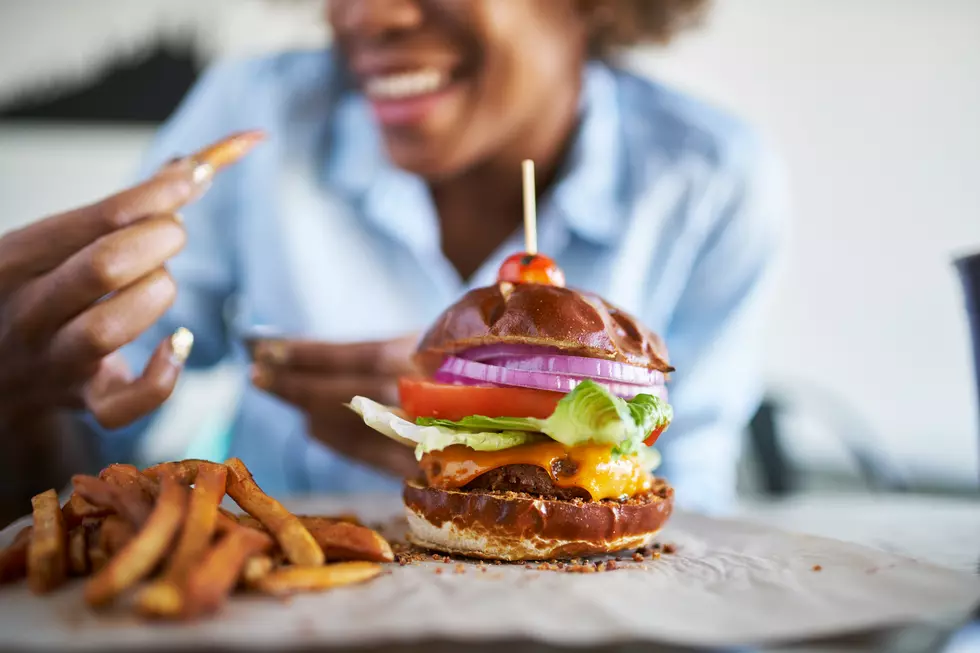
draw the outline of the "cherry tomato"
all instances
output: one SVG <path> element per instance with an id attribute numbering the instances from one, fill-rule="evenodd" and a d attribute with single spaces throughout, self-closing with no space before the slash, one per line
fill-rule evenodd
<path id="1" fill-rule="evenodd" d="M 540 254 L 517 253 L 507 258 L 501 266 L 498 272 L 498 282 L 523 283 L 534 283 L 561 287 L 565 287 L 565 280 L 564 273 L 550 257 Z"/>
<path id="2" fill-rule="evenodd" d="M 511 387 L 488 387 L 445 384 L 422 378 L 402 377 L 399 381 L 399 392 L 402 408 L 411 418 L 422 417 L 434 417 L 456 421 L 474 414 L 489 417 L 531 417 L 544 419 L 549 417 L 564 394 L 559 392 Z"/>

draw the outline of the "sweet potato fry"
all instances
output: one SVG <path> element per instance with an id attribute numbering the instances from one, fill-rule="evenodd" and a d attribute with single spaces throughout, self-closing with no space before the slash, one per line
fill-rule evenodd
<path id="1" fill-rule="evenodd" d="M 263 593 L 280 596 L 301 592 L 319 591 L 368 580 L 380 574 L 383 566 L 369 562 L 343 562 L 313 567 L 295 566 L 283 567 L 272 572 L 258 580 L 257 587 Z"/>
<path id="2" fill-rule="evenodd" d="M 192 156 L 195 161 L 212 166 L 215 172 L 235 163 L 242 158 L 267 136 L 261 130 L 250 130 L 236 133 L 201 150 Z"/>
<path id="3" fill-rule="evenodd" d="M 187 516 L 175 550 L 164 573 L 164 577 L 181 585 L 192 566 L 201 558 L 211 543 L 218 517 L 218 508 L 225 492 L 227 468 L 222 465 L 201 466 L 195 481 L 195 486 L 191 492 Z"/>
<path id="4" fill-rule="evenodd" d="M 148 617 L 173 619 L 182 617 L 186 613 L 184 597 L 177 584 L 168 580 L 159 580 L 140 589 L 136 597 L 135 605 L 139 614 Z"/>
<path id="5" fill-rule="evenodd" d="M 227 469 L 222 465 L 201 466 L 196 476 L 194 487 L 190 494 L 187 516 L 173 554 L 170 558 L 160 579 L 141 589 L 136 599 L 137 609 L 142 615 L 164 618 L 178 618 L 184 611 L 184 602 L 181 588 L 192 568 L 203 556 L 209 547 L 219 519 L 218 508 L 225 491 Z M 230 520 L 234 528 L 238 528 L 234 521 Z M 170 478 L 179 478 L 175 473 Z"/>
<path id="6" fill-rule="evenodd" d="M 242 526 L 262 531 L 266 531 L 266 528 L 260 521 L 248 514 L 236 515 L 237 519 L 237 523 Z"/>
<path id="7" fill-rule="evenodd" d="M 186 485 L 194 484 L 200 470 L 205 468 L 214 471 L 225 466 L 221 464 L 198 459 L 188 459 L 184 460 L 160 463 L 144 469 L 142 473 L 148 478 L 158 481 L 164 476 L 171 476 Z"/>
<path id="8" fill-rule="evenodd" d="M 159 495 L 159 486 L 157 482 L 144 475 L 133 465 L 121 464 L 112 464 L 100 471 L 99 478 L 111 484 L 126 490 L 142 492 L 151 502 Z"/>
<path id="9" fill-rule="evenodd" d="M 152 500 L 139 488 L 131 485 L 126 489 L 112 484 L 105 480 L 85 475 L 75 475 L 72 479 L 75 492 L 88 502 L 98 507 L 110 509 L 127 520 L 134 526 L 139 527 L 143 525 L 149 516 L 153 508 Z"/>
<path id="10" fill-rule="evenodd" d="M 298 565 L 314 566 L 323 564 L 325 558 L 323 552 L 308 530 L 297 517 L 286 510 L 279 502 L 262 492 L 241 460 L 234 458 L 225 463 L 229 469 L 227 492 L 237 502 L 240 507 L 263 524 L 276 539 L 289 561 Z"/>
<path id="11" fill-rule="evenodd" d="M 118 515 L 110 515 L 103 520 L 99 533 L 99 546 L 110 557 L 114 555 L 125 547 L 135 536 L 137 532 L 136 528 L 130 523 Z"/>
<path id="12" fill-rule="evenodd" d="M 25 577 L 27 570 L 27 554 L 33 528 L 29 525 L 19 531 L 10 545 L 0 552 L 0 585 L 17 581 Z"/>
<path id="13" fill-rule="evenodd" d="M 309 520 L 316 522 L 343 522 L 359 526 L 364 526 L 364 525 L 357 516 L 351 513 L 342 513 L 335 515 L 297 515 L 304 524 Z"/>
<path id="14" fill-rule="evenodd" d="M 173 541 L 183 521 L 187 507 L 187 488 L 171 478 L 164 478 L 159 498 L 143 529 L 96 574 L 87 581 L 84 592 L 86 602 L 93 606 L 101 606 L 110 602 L 119 594 L 141 580 L 155 568 Z"/>
<path id="15" fill-rule="evenodd" d="M 305 517 L 300 519 L 310 532 L 323 551 L 328 561 L 358 561 L 391 562 L 395 559 L 390 545 L 378 532 L 365 527 L 339 521 L 333 521 L 328 518 Z"/>
<path id="16" fill-rule="evenodd" d="M 67 532 L 57 493 L 52 489 L 32 497 L 33 517 L 33 529 L 27 553 L 27 573 L 29 585 L 32 591 L 39 594 L 54 590 L 66 581 L 68 562 L 67 549 Z"/>
<path id="17" fill-rule="evenodd" d="M 112 508 L 97 506 L 89 502 L 76 492 L 73 492 L 68 500 L 62 508 L 67 527 L 71 529 L 81 525 L 86 518 L 95 517 L 104 517 L 112 512 Z"/>
<path id="18" fill-rule="evenodd" d="M 84 526 L 79 525 L 69 532 L 68 548 L 69 570 L 72 576 L 85 576 L 88 572 L 88 568 L 87 537 L 86 530 Z"/>
<path id="19" fill-rule="evenodd" d="M 247 559 L 241 573 L 241 581 L 244 586 L 250 588 L 254 588 L 260 579 L 272 571 L 275 565 L 273 559 L 267 555 L 253 555 Z"/>
<path id="20" fill-rule="evenodd" d="M 237 527 L 223 537 L 209 549 L 201 563 L 193 568 L 187 578 L 184 597 L 186 602 L 185 615 L 193 616 L 217 610 L 234 587 L 248 558 L 270 549 L 273 544 L 272 537 L 259 531 L 243 527 Z"/>

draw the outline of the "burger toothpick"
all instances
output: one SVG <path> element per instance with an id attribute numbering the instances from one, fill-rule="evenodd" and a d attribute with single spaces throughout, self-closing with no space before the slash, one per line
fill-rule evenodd
<path id="1" fill-rule="evenodd" d="M 498 282 L 521 283 L 531 283 L 564 287 L 565 283 L 564 273 L 551 258 L 538 253 L 537 244 L 536 215 L 536 196 L 533 160 L 524 160 L 522 164 L 524 216 L 525 251 L 509 256 L 501 266 L 498 272 Z"/>

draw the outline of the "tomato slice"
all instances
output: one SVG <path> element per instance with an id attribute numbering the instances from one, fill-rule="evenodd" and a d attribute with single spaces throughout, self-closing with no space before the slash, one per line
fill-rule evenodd
<path id="1" fill-rule="evenodd" d="M 660 436 L 666 429 L 668 425 L 665 425 L 653 430 L 644 441 L 644 445 L 648 446 L 652 446 Z"/>
<path id="2" fill-rule="evenodd" d="M 428 379 L 402 376 L 399 380 L 399 391 L 402 409 L 413 419 L 419 417 L 432 417 L 456 421 L 468 416 L 477 415 L 489 417 L 522 417 L 547 418 L 552 414 L 558 402 L 565 394 L 558 392 L 512 387 L 470 386 L 439 383 Z"/>

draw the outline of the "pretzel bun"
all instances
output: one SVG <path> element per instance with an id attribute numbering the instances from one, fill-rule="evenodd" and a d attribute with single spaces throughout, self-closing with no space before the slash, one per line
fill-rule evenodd
<path id="1" fill-rule="evenodd" d="M 547 347 L 563 354 L 611 360 L 664 372 L 672 372 L 663 340 L 632 317 L 594 294 L 568 288 L 539 284 L 516 284 L 500 283 L 471 291 L 439 316 L 420 342 L 414 361 L 428 374 L 432 374 L 446 357 L 477 346 L 500 344 L 517 344 Z"/>
<path id="2" fill-rule="evenodd" d="M 664 481 L 657 478 L 650 492 L 622 501 L 592 501 L 547 499 L 523 493 L 441 490 L 410 481 L 404 485 L 403 497 L 411 542 L 422 547 L 446 553 L 509 561 L 555 559 L 604 554 L 645 545 L 660 530 L 672 511 L 674 490 Z"/>

